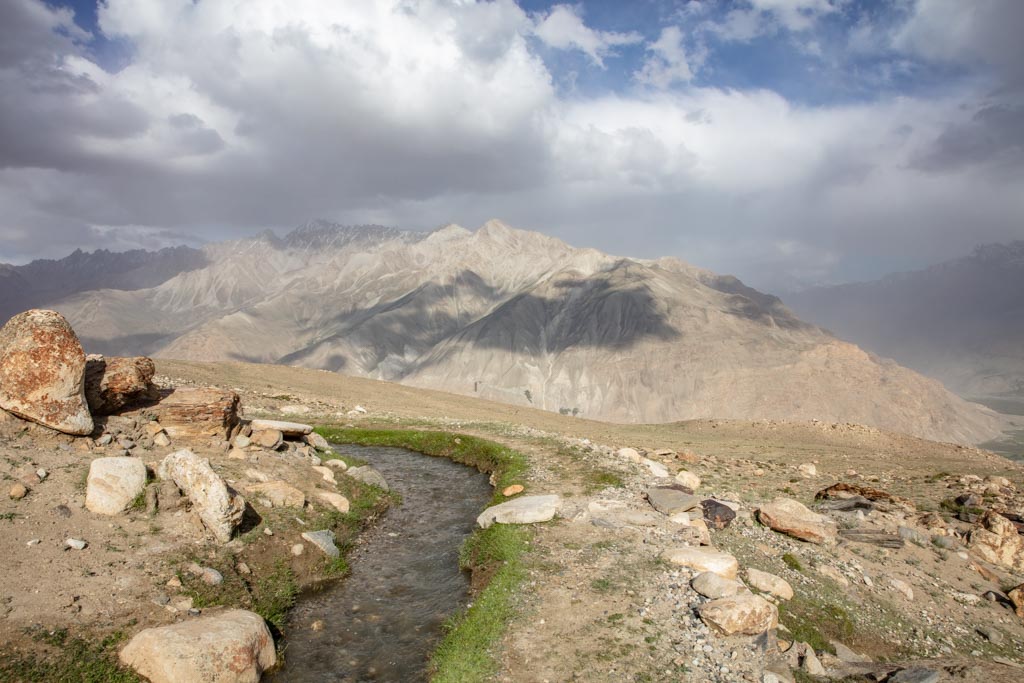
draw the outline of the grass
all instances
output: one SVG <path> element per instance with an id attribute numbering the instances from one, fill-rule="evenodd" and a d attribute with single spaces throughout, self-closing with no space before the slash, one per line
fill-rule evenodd
<path id="1" fill-rule="evenodd" d="M 431 657 L 431 680 L 437 683 L 469 683 L 488 679 L 499 668 L 493 650 L 504 634 L 508 624 L 514 615 L 516 598 L 527 575 L 524 559 L 529 549 L 532 532 L 528 527 L 496 524 L 486 529 L 477 529 L 466 541 L 460 551 L 460 566 L 472 573 L 475 595 L 471 605 L 446 623 L 442 640 Z M 316 431 L 330 441 L 368 446 L 398 447 L 437 457 L 444 457 L 492 475 L 496 488 L 490 504 L 496 504 L 506 500 L 499 491 L 513 484 L 524 484 L 529 461 L 521 453 L 492 441 L 462 434 L 420 430 L 350 429 L 319 427 Z"/>
<path id="2" fill-rule="evenodd" d="M 793 600 L 779 603 L 779 619 L 790 631 L 795 641 L 806 642 L 817 651 L 824 650 L 834 654 L 835 650 L 830 641 L 834 639 L 847 644 L 855 633 L 854 625 L 847 611 L 839 605 L 819 602 L 797 596 Z"/>
<path id="3" fill-rule="evenodd" d="M 35 639 L 54 649 L 45 656 L 39 653 L 23 654 L 0 652 L 0 680 L 7 681 L 51 683 L 141 683 L 142 679 L 130 670 L 121 666 L 117 660 L 117 648 L 124 636 L 121 632 L 114 633 L 97 643 L 70 636 L 66 629 L 35 633 Z"/>
<path id="4" fill-rule="evenodd" d="M 803 569 L 802 565 L 797 557 L 790 553 L 785 553 L 782 557 L 782 561 L 791 569 L 797 571 L 802 571 Z"/>

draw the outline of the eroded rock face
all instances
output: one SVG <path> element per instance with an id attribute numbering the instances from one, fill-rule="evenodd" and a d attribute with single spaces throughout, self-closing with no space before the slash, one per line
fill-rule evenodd
<path id="1" fill-rule="evenodd" d="M 86 362 L 85 383 L 85 394 L 89 408 L 93 415 L 110 415 L 125 407 L 130 406 L 142 401 L 155 398 L 156 390 L 152 382 L 155 371 L 155 365 L 152 359 L 145 357 L 116 357 L 106 358 L 100 355 L 89 355 Z"/>
<path id="2" fill-rule="evenodd" d="M 702 620 L 711 628 L 725 635 L 741 634 L 748 635 L 756 635 L 776 627 L 778 623 L 778 609 L 766 600 L 756 595 L 740 593 L 734 596 L 713 600 L 699 607 L 698 612 Z"/>
<path id="3" fill-rule="evenodd" d="M 837 528 L 835 522 L 822 515 L 815 513 L 797 501 L 785 498 L 778 498 L 758 509 L 758 519 L 765 525 L 774 530 L 804 541 L 821 544 L 836 542 Z"/>
<path id="4" fill-rule="evenodd" d="M 169 626 L 146 629 L 137 634 L 120 653 L 120 661 L 154 683 L 258 683 L 263 672 L 277 663 L 273 638 L 262 617 L 246 610 L 230 610 L 218 614 L 196 618 Z"/>
<path id="5" fill-rule="evenodd" d="M 228 487 L 221 477 L 214 472 L 207 461 L 200 458 L 191 451 L 184 449 L 168 455 L 160 464 L 158 474 L 161 479 L 170 480 L 188 497 L 203 523 L 220 542 L 229 542 L 234 531 L 241 521 L 245 507 L 245 499 Z"/>
<path id="6" fill-rule="evenodd" d="M 97 514 L 116 515 L 126 510 L 144 489 L 146 482 L 146 467 L 142 461 L 133 457 L 106 457 L 94 459 L 90 465 L 87 479 L 86 500 L 87 509 Z"/>
<path id="7" fill-rule="evenodd" d="M 235 392 L 212 388 L 176 388 L 173 393 L 163 398 L 154 410 L 159 422 L 172 439 L 187 438 L 205 438 L 214 437 L 227 440 L 231 435 L 239 421 L 238 414 L 240 399 Z"/>
<path id="8" fill-rule="evenodd" d="M 93 431 L 93 421 L 87 405 L 84 390 L 85 354 L 77 337 L 66 319 L 55 311 L 33 309 L 14 316 L 0 330 L 0 408 L 20 417 L 68 434 L 87 435 Z"/>
<path id="9" fill-rule="evenodd" d="M 969 542 L 970 549 L 979 557 L 989 562 L 1018 571 L 1024 571 L 1024 538 L 1018 532 L 1016 527 L 1010 520 L 995 512 L 990 510 L 983 516 L 980 527 L 971 532 Z"/>

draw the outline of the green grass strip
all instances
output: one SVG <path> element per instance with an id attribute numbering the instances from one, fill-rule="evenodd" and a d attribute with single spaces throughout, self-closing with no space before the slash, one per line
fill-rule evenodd
<path id="1" fill-rule="evenodd" d="M 460 567 L 474 573 L 475 582 L 485 581 L 469 608 L 448 620 L 441 642 L 431 657 L 431 680 L 437 683 L 471 683 L 487 680 L 498 670 L 498 663 L 494 652 L 515 612 L 515 599 L 527 574 L 524 560 L 532 535 L 528 527 L 496 524 L 487 529 L 477 529 L 465 542 L 460 552 Z M 316 431 L 330 441 L 366 446 L 399 447 L 431 456 L 444 457 L 492 475 L 496 485 L 491 505 L 508 500 L 499 492 L 506 486 L 524 482 L 523 478 L 528 469 L 528 461 L 521 453 L 492 441 L 462 434 L 416 430 L 354 429 L 318 427 Z"/>

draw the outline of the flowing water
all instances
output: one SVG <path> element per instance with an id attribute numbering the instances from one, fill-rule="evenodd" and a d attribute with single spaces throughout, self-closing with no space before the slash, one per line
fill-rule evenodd
<path id="1" fill-rule="evenodd" d="M 439 639 L 442 623 L 466 602 L 469 578 L 458 567 L 458 551 L 463 541 L 473 530 L 476 517 L 491 497 L 487 476 L 461 464 L 400 449 L 336 445 L 335 450 L 364 460 L 383 474 L 392 490 L 403 496 L 401 505 L 393 507 L 350 556 L 351 574 L 338 584 L 302 600 L 291 614 L 284 668 L 269 678 L 275 682 L 408 682 L 426 680 L 427 657 Z M 309 626 L 320 619 L 323 629 L 315 632 Z"/>

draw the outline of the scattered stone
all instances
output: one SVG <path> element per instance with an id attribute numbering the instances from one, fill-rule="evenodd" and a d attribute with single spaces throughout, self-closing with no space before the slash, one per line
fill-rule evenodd
<path id="1" fill-rule="evenodd" d="M 676 474 L 675 479 L 678 483 L 686 487 L 692 491 L 696 491 L 700 486 L 702 482 L 700 477 L 695 473 L 685 470 L 681 470 Z"/>
<path id="2" fill-rule="evenodd" d="M 314 448 L 321 451 L 330 451 L 331 449 L 329 442 L 321 435 L 315 432 L 311 432 L 303 437 L 305 443 Z"/>
<path id="3" fill-rule="evenodd" d="M 290 436 L 297 437 L 309 435 L 314 431 L 312 425 L 291 422 L 261 419 L 256 419 L 251 421 L 251 427 L 253 432 L 266 431 L 277 431 L 286 436 Z"/>
<path id="4" fill-rule="evenodd" d="M 335 477 L 334 472 L 331 468 L 323 466 L 313 466 L 312 469 L 319 474 L 323 480 L 333 485 L 337 484 Z"/>
<path id="5" fill-rule="evenodd" d="M 87 478 L 85 506 L 92 513 L 107 515 L 116 515 L 124 512 L 145 489 L 147 474 L 145 465 L 141 460 L 131 457 L 105 457 L 96 459 L 91 462 Z"/>
<path id="6" fill-rule="evenodd" d="M 67 538 L 65 541 L 65 546 L 72 549 L 79 550 L 83 550 L 88 546 L 88 542 L 84 540 L 72 538 Z"/>
<path id="7" fill-rule="evenodd" d="M 1014 610 L 1017 616 L 1024 619 L 1024 584 L 1021 584 L 1007 592 L 1007 597 L 1014 607 Z"/>
<path id="8" fill-rule="evenodd" d="M 20 417 L 71 435 L 89 435 L 93 430 L 94 424 L 85 399 L 84 380 L 86 357 L 78 338 L 65 318 L 55 311 L 33 309 L 14 316 L 0 330 L 0 408 Z"/>
<path id="9" fill-rule="evenodd" d="M 883 502 L 892 504 L 910 511 L 915 509 L 914 504 L 910 501 L 876 488 L 840 482 L 817 492 L 815 500 L 842 499 L 860 497 L 873 502 Z"/>
<path id="10" fill-rule="evenodd" d="M 344 471 L 347 475 L 365 484 L 373 485 L 386 491 L 390 490 L 384 476 L 370 466 L 361 466 L 349 468 Z"/>
<path id="11" fill-rule="evenodd" d="M 49 473 L 43 468 L 38 468 L 35 473 L 38 478 L 40 482 L 46 479 Z"/>
<path id="12" fill-rule="evenodd" d="M 290 551 L 292 555 L 297 557 L 302 555 L 304 551 L 304 545 L 300 543 L 292 544 Z"/>
<path id="13" fill-rule="evenodd" d="M 836 653 L 836 657 L 843 662 L 852 663 L 869 663 L 873 661 L 870 657 L 857 653 L 841 642 L 833 640 L 831 643 Z"/>
<path id="14" fill-rule="evenodd" d="M 243 434 L 239 434 L 235 436 L 232 442 L 233 446 L 238 449 L 245 449 L 251 445 L 251 440 L 249 436 Z"/>
<path id="15" fill-rule="evenodd" d="M 901 594 L 909 601 L 913 601 L 914 597 L 914 594 L 911 586 L 904 581 L 896 578 L 890 578 L 890 585 L 892 589 Z"/>
<path id="16" fill-rule="evenodd" d="M 799 654 L 800 668 L 808 674 L 812 676 L 824 676 L 825 670 L 812 647 L 806 643 L 800 643 Z"/>
<path id="17" fill-rule="evenodd" d="M 653 476 L 659 478 L 666 478 L 669 476 L 669 472 L 666 466 L 650 459 L 644 458 L 641 461 L 643 465 L 647 466 Z"/>
<path id="18" fill-rule="evenodd" d="M 27 546 L 32 547 L 40 544 L 41 543 L 41 539 L 36 538 L 34 539 L 30 539 L 26 544 Z"/>
<path id="19" fill-rule="evenodd" d="M 734 596 L 743 588 L 742 584 L 735 580 L 726 578 L 717 573 L 710 571 L 705 571 L 696 575 L 691 581 L 691 587 L 699 594 L 710 599 L 717 599 Z"/>
<path id="20" fill-rule="evenodd" d="M 311 543 L 317 547 L 332 559 L 340 558 L 340 552 L 335 543 L 335 537 L 333 532 L 329 530 L 318 530 L 320 531 L 303 532 L 301 536 L 305 540 Z"/>
<path id="21" fill-rule="evenodd" d="M 720 530 L 729 526 L 736 517 L 736 512 L 730 507 L 719 501 L 712 499 L 707 499 L 701 502 L 704 519 L 710 527 Z"/>
<path id="22" fill-rule="evenodd" d="M 336 509 L 338 512 L 345 513 L 349 512 L 350 508 L 350 503 L 348 499 L 342 495 L 337 493 L 324 491 L 317 491 L 316 496 Z"/>
<path id="23" fill-rule="evenodd" d="M 502 490 L 502 495 L 508 497 L 516 495 L 523 492 L 525 489 L 523 485 L 516 484 L 507 487 Z"/>
<path id="24" fill-rule="evenodd" d="M 914 528 L 905 526 L 899 526 L 897 530 L 898 536 L 906 541 L 914 543 L 920 546 L 927 546 L 930 540 L 928 535 Z"/>
<path id="25" fill-rule="evenodd" d="M 669 549 L 663 552 L 661 556 L 665 561 L 693 569 L 699 572 L 713 572 L 727 579 L 735 579 L 738 571 L 738 563 L 735 557 L 727 553 L 690 547 Z"/>
<path id="26" fill-rule="evenodd" d="M 97 438 L 94 442 L 96 446 L 103 447 L 108 445 L 113 442 L 113 437 L 110 433 L 106 433 Z"/>
<path id="27" fill-rule="evenodd" d="M 540 495 L 538 496 L 523 496 L 488 508 L 477 517 L 477 524 L 483 529 L 489 528 L 493 523 L 506 524 L 521 524 L 545 522 L 554 518 L 563 503 L 559 495 Z"/>
<path id="28" fill-rule="evenodd" d="M 1004 639 L 1002 632 L 995 628 L 987 625 L 983 625 L 976 628 L 976 631 L 991 643 L 998 645 L 1002 643 Z"/>
<path id="29" fill-rule="evenodd" d="M 248 452 L 238 448 L 234 448 L 229 451 L 228 456 L 229 459 L 240 460 L 244 460 L 248 459 Z"/>
<path id="30" fill-rule="evenodd" d="M 155 373 L 155 365 L 152 359 L 145 357 L 122 358 L 118 357 L 105 358 L 101 355 L 89 355 L 86 360 L 85 379 L 85 395 L 89 408 L 93 415 L 111 415 L 124 408 L 141 402 L 154 400 L 158 395 L 152 380 Z"/>
<path id="31" fill-rule="evenodd" d="M 13 500 L 22 500 L 28 493 L 28 489 L 23 483 L 16 483 L 9 489 L 9 497 Z"/>
<path id="32" fill-rule="evenodd" d="M 251 436 L 251 443 L 256 446 L 272 451 L 277 449 L 282 445 L 284 438 L 283 433 L 278 430 L 268 429 L 266 430 L 254 430 Z"/>
<path id="33" fill-rule="evenodd" d="M 843 586 L 849 586 L 849 581 L 846 576 L 841 573 L 837 568 L 827 564 L 823 564 L 816 567 L 815 568 L 818 573 L 833 580 Z"/>
<path id="34" fill-rule="evenodd" d="M 976 528 L 970 533 L 968 545 L 972 551 L 982 559 L 992 563 L 1018 571 L 1024 571 L 1024 538 L 1020 535 L 1012 522 L 996 512 L 988 510 L 981 519 L 981 528 Z"/>
<path id="35" fill-rule="evenodd" d="M 940 680 L 940 672 L 930 669 L 922 667 L 910 667 L 912 668 L 903 669 L 888 678 L 886 683 L 938 683 Z"/>
<path id="36" fill-rule="evenodd" d="M 698 615 L 712 629 L 724 635 L 742 634 L 747 635 L 756 635 L 774 628 L 778 625 L 778 611 L 775 605 L 756 595 L 746 593 L 710 601 L 698 607 Z"/>
<path id="37" fill-rule="evenodd" d="M 856 542 L 870 544 L 886 548 L 899 549 L 905 547 L 905 542 L 900 536 L 886 533 L 875 529 L 843 529 L 838 532 L 840 537 L 846 541 Z"/>
<path id="38" fill-rule="evenodd" d="M 691 510 L 701 505 L 700 499 L 695 496 L 670 487 L 649 487 L 647 491 L 647 499 L 654 508 L 666 516 Z"/>
<path id="39" fill-rule="evenodd" d="M 223 575 L 218 571 L 210 567 L 204 567 L 193 562 L 186 566 L 187 571 L 201 580 L 208 585 L 214 586 L 223 583 Z"/>
<path id="40" fill-rule="evenodd" d="M 784 600 L 789 600 L 793 598 L 794 594 L 793 590 L 789 583 L 783 579 L 770 573 L 764 572 L 754 568 L 747 568 L 746 573 L 747 583 L 752 587 L 756 589 L 773 595 Z"/>
<path id="41" fill-rule="evenodd" d="M 246 610 L 227 610 L 212 616 L 204 616 L 168 626 L 146 629 L 137 634 L 120 653 L 120 661 L 154 683 L 181 683 L 202 681 L 208 683 L 257 683 L 264 672 L 276 664 L 276 653 L 273 638 L 262 617 Z"/>
<path id="42" fill-rule="evenodd" d="M 813 512 L 797 501 L 785 498 L 777 498 L 772 502 L 762 506 L 757 512 L 759 521 L 774 530 L 805 541 L 821 544 L 834 542 L 837 535 L 836 524 L 828 518 Z"/>
<path id="43" fill-rule="evenodd" d="M 812 478 L 817 476 L 817 470 L 816 466 L 812 463 L 804 463 L 798 466 L 798 470 L 803 478 Z"/>
<path id="44" fill-rule="evenodd" d="M 301 509 L 305 504 L 305 497 L 302 491 L 281 480 L 277 480 L 249 485 L 248 490 L 262 497 L 271 503 L 271 506 L 275 508 L 288 507 Z"/>
<path id="45" fill-rule="evenodd" d="M 324 464 L 329 467 L 343 471 L 347 470 L 348 468 L 347 464 L 343 460 L 336 458 L 332 458 L 325 461 L 324 460 Z"/>
<path id="46" fill-rule="evenodd" d="M 153 444 L 158 447 L 166 447 L 171 445 L 171 441 L 168 435 L 163 432 L 161 432 L 153 437 Z"/>
<path id="47" fill-rule="evenodd" d="M 643 458 L 636 449 L 625 447 L 627 448 L 622 448 L 617 451 L 617 456 L 628 461 L 639 464 L 642 462 Z"/>
<path id="48" fill-rule="evenodd" d="M 185 449 L 168 455 L 159 465 L 159 476 L 163 479 L 173 481 L 185 494 L 193 504 L 205 526 L 222 542 L 230 541 L 234 529 L 241 521 L 245 507 L 245 499 L 228 487 L 225 483 L 212 469 L 207 461 L 201 459 L 189 450 Z"/>

